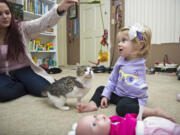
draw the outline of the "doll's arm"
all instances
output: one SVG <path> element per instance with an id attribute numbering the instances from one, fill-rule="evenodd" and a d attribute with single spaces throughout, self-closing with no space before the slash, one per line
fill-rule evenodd
<path id="1" fill-rule="evenodd" d="M 135 129 L 136 135 L 144 135 L 144 125 L 143 121 L 137 121 L 136 128 Z"/>
<path id="2" fill-rule="evenodd" d="M 139 113 L 137 117 L 137 120 L 142 121 L 142 117 L 144 109 L 144 106 L 140 105 L 139 109 Z"/>
<path id="3" fill-rule="evenodd" d="M 72 130 L 68 132 L 68 135 L 76 135 L 77 122 L 76 124 L 75 122 L 72 126 Z"/>

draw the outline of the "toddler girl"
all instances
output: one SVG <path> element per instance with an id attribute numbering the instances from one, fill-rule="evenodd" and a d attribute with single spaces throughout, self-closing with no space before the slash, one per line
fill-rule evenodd
<path id="1" fill-rule="evenodd" d="M 138 117 L 142 114 L 143 107 L 146 106 L 147 98 L 148 98 L 147 91 L 148 87 L 146 81 L 146 72 L 145 65 L 146 59 L 145 59 L 148 54 L 150 48 L 151 42 L 151 31 L 149 27 L 139 24 L 135 24 L 135 25 L 121 29 L 117 36 L 118 40 L 118 49 L 120 56 L 115 65 L 111 74 L 108 82 L 106 86 L 99 86 L 88 104 L 78 104 L 77 107 L 78 111 L 81 112 L 95 111 L 100 106 L 104 108 L 108 107 L 108 102 L 112 103 L 116 105 L 116 111 L 118 115 L 123 116 L 127 113 L 133 113 L 140 114 Z"/>

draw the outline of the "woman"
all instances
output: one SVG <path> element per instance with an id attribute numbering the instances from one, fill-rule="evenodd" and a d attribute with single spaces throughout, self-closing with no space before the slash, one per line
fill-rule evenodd
<path id="1" fill-rule="evenodd" d="M 55 25 L 61 17 L 68 9 L 71 6 L 78 2 L 78 0 L 63 0 L 60 4 L 55 6 L 46 14 L 39 18 L 34 20 L 28 21 L 17 22 L 14 18 L 11 8 L 6 0 L 0 0 L 0 101 L 3 102 L 15 99 L 24 95 L 28 93 L 37 96 L 41 96 L 42 89 L 54 82 L 54 79 L 50 76 L 42 69 L 36 65 L 35 65 L 33 61 L 29 50 L 28 49 L 28 42 L 35 36 L 49 28 Z"/>

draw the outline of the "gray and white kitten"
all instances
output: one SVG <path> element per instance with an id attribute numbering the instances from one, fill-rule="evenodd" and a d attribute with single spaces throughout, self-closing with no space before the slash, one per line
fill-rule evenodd
<path id="1" fill-rule="evenodd" d="M 47 87 L 42 91 L 42 95 L 47 96 L 54 105 L 58 108 L 62 110 L 69 110 L 69 106 L 65 106 L 66 100 L 68 98 L 77 98 L 77 103 L 79 103 L 81 102 L 81 98 L 85 96 L 87 94 L 91 87 L 91 85 L 93 74 L 91 67 L 85 66 L 77 66 L 76 73 L 77 76 L 76 77 L 70 76 L 64 77 L 54 82 L 54 83 Z"/>

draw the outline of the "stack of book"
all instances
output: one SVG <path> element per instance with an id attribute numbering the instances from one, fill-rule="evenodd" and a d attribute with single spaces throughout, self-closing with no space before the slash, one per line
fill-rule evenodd
<path id="1" fill-rule="evenodd" d="M 44 1 L 38 0 L 24 0 L 24 10 L 30 12 L 37 14 L 46 14 L 44 13 L 48 12 L 49 9 L 48 5 L 43 2 Z"/>

